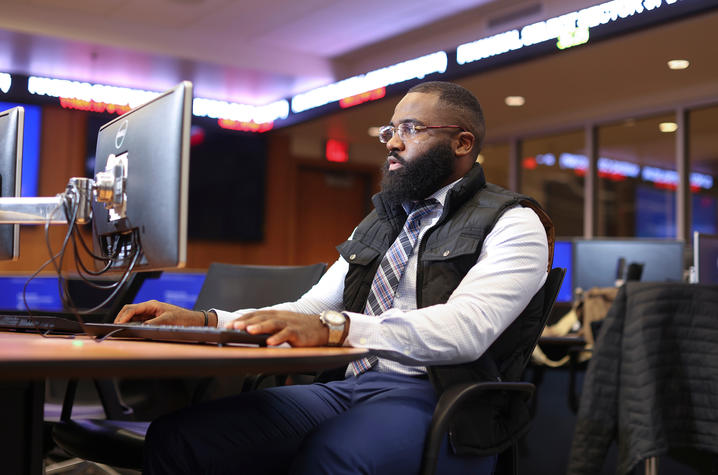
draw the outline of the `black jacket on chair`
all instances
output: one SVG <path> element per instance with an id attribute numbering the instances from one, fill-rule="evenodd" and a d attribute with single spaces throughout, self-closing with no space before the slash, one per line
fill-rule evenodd
<path id="1" fill-rule="evenodd" d="M 615 438 L 619 449 L 617 473 L 627 473 L 643 459 L 665 454 L 677 449 L 687 454 L 687 450 L 718 453 L 718 286 L 672 283 L 645 283 L 633 282 L 621 288 L 602 325 L 594 352 L 585 378 L 567 473 L 574 474 L 599 474 L 610 444 Z M 699 459 L 693 451 L 689 465 Z"/>

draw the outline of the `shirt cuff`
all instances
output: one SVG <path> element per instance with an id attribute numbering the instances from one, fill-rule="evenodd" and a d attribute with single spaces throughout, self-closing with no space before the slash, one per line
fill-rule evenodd
<path id="1" fill-rule="evenodd" d="M 348 346 L 360 348 L 367 348 L 371 346 L 372 340 L 372 335 L 376 335 L 378 331 L 378 326 L 381 320 L 376 316 L 344 311 L 344 313 L 350 318 L 350 325 L 348 334 L 342 346 Z"/>
<path id="2" fill-rule="evenodd" d="M 213 309 L 209 309 L 217 314 L 217 328 L 223 328 L 230 322 L 234 320 L 244 314 L 255 310 L 257 309 L 242 309 L 241 311 L 233 312 L 225 311 L 212 308 Z"/>

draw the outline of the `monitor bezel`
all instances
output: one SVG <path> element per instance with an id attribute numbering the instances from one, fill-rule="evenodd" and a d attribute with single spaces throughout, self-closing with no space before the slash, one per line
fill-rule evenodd
<path id="1" fill-rule="evenodd" d="M 10 159 L 7 165 L 7 170 L 3 170 L 4 166 L 0 163 L 0 175 L 13 176 L 14 180 L 12 192 L 12 197 L 20 197 L 22 185 L 22 158 L 24 134 L 24 109 L 21 105 L 0 112 L 0 118 L 4 117 L 8 117 L 10 127 L 15 129 L 10 131 L 14 137 L 13 142 L 15 146 L 15 160 Z M 7 246 L 7 243 L 0 245 L 0 260 L 5 260 L 18 261 L 20 253 L 19 244 L 20 224 L 0 225 L 1 226 L 12 226 L 12 236 L 10 246 L 4 250 L 2 246 Z M 0 186 L 4 189 L 5 185 L 0 182 Z M 4 195 L 1 188 L 0 190 L 0 196 Z"/>

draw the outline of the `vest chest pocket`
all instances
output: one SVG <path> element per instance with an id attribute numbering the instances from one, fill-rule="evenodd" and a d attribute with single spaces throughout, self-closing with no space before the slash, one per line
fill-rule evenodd
<path id="1" fill-rule="evenodd" d="M 459 233 L 458 235 L 448 236 L 443 239 L 437 240 L 432 240 L 427 243 L 421 258 L 422 261 L 442 261 L 470 255 L 476 254 L 483 239 L 479 236 L 471 234 Z"/>
<path id="2" fill-rule="evenodd" d="M 375 260 L 379 255 L 379 251 L 376 250 L 357 240 L 348 240 L 338 246 L 337 249 L 342 257 L 351 265 L 353 264 L 365 266 Z"/>

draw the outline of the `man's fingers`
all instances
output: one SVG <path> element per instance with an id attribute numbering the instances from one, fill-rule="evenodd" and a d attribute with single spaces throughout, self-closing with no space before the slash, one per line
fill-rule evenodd
<path id="1" fill-rule="evenodd" d="M 264 319 L 260 320 L 251 320 L 246 324 L 245 330 L 249 333 L 253 334 L 272 333 L 272 334 L 284 329 L 288 325 L 285 321 L 277 319 Z"/>
<path id="2" fill-rule="evenodd" d="M 273 335 L 266 340 L 267 345 L 272 346 L 280 345 L 285 342 L 293 343 L 289 340 L 294 336 L 294 332 L 292 332 L 287 328 L 285 328 Z"/>
<path id="3" fill-rule="evenodd" d="M 153 325 L 168 325 L 172 323 L 173 316 L 171 312 L 165 312 L 153 318 L 148 319 L 143 322 L 144 324 Z"/>
<path id="4" fill-rule="evenodd" d="M 144 320 L 141 318 L 134 318 L 144 316 L 151 317 L 155 315 L 156 305 L 152 300 L 148 302 L 144 302 L 137 304 L 128 304 L 123 307 L 115 318 L 115 323 L 126 323 L 133 320 Z"/>
<path id="5" fill-rule="evenodd" d="M 227 328 L 239 330 L 246 330 L 247 326 L 261 322 L 271 318 L 274 318 L 275 314 L 273 311 L 256 311 L 247 313 L 230 322 L 226 326 Z"/>

